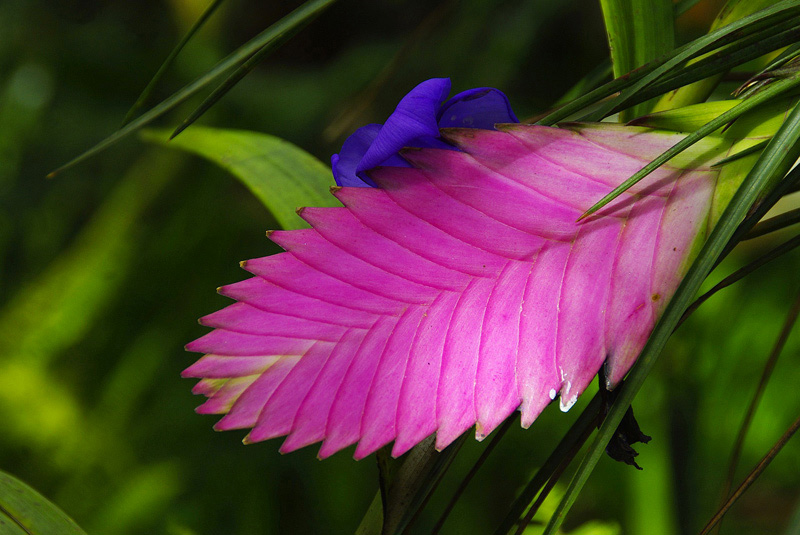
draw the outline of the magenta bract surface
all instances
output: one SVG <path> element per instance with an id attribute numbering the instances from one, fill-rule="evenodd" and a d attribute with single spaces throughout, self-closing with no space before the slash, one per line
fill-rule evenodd
<path id="1" fill-rule="evenodd" d="M 238 302 L 200 320 L 215 330 L 186 346 L 189 350 L 207 354 L 184 372 L 184 376 L 203 378 L 194 390 L 210 398 L 197 412 L 225 414 L 215 427 L 221 430 L 249 428 L 248 443 L 287 435 L 280 451 L 287 452 L 322 440 L 320 458 L 357 443 L 355 458 L 361 458 L 394 440 L 393 454 L 398 456 L 434 432 L 440 449 L 474 425 L 478 439 L 487 435 L 518 408 L 525 428 L 558 396 L 562 410 L 569 410 L 605 362 L 609 387 L 613 388 L 629 370 L 687 268 L 697 242 L 705 238 L 717 173 L 705 161 L 700 143 L 690 170 L 665 165 L 590 219 L 575 222 L 585 210 L 654 157 L 676 143 L 681 136 L 616 125 L 595 125 L 565 129 L 513 124 L 498 131 L 466 129 L 442 130 L 442 136 L 461 150 L 411 149 L 402 154 L 414 167 L 380 167 L 369 172 L 377 188 L 340 188 L 332 190 L 344 208 L 305 208 L 299 213 L 313 229 L 273 232 L 270 237 L 287 252 L 242 263 L 255 277 L 219 289 Z"/>

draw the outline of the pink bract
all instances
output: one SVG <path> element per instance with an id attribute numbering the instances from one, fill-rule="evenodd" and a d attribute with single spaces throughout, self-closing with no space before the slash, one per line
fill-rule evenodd
<path id="1" fill-rule="evenodd" d="M 270 237 L 287 252 L 241 264 L 256 277 L 220 288 L 220 293 L 239 301 L 200 320 L 214 331 L 187 345 L 188 350 L 207 354 L 184 372 L 184 376 L 202 378 L 194 390 L 209 397 L 197 412 L 226 414 L 215 426 L 220 430 L 251 428 L 246 443 L 288 435 L 280 450 L 286 452 L 323 440 L 319 455 L 324 458 L 356 442 L 355 458 L 361 458 L 392 441 L 395 457 L 435 432 L 437 448 L 443 448 L 473 425 L 480 440 L 518 408 L 526 428 L 557 395 L 563 411 L 570 408 L 605 362 L 609 388 L 613 388 L 631 367 L 707 232 L 718 171 L 710 169 L 703 142 L 689 150 L 695 160 L 686 168 L 665 165 L 591 218 L 575 223 L 586 209 L 660 153 L 676 143 L 682 136 L 638 128 L 604 124 L 555 128 L 512 124 L 499 130 L 443 129 L 442 136 L 461 150 L 409 149 L 402 154 L 414 168 L 379 167 L 368 174 L 380 188 L 333 188 L 344 208 L 305 208 L 298 213 L 314 228 L 270 233 Z"/>

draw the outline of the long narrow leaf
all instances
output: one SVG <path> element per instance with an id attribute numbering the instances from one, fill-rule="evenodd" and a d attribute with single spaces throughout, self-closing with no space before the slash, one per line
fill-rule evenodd
<path id="1" fill-rule="evenodd" d="M 652 172 L 684 150 L 718 129 L 726 125 L 751 110 L 800 85 L 800 78 L 795 78 L 775 82 L 765 90 L 742 102 L 733 108 L 721 114 L 694 132 L 688 135 L 674 146 L 653 160 L 632 176 L 596 203 L 580 217 L 582 219 L 591 215 L 619 196 Z"/>
<path id="2" fill-rule="evenodd" d="M 104 150 L 134 132 L 149 124 L 154 120 L 171 110 L 200 91 L 217 78 L 248 59 L 255 53 L 269 43 L 292 31 L 296 26 L 304 24 L 316 17 L 325 9 L 337 0 L 309 0 L 222 60 L 206 73 L 174 94 L 72 160 L 48 174 L 51 178 L 69 168 Z"/>
<path id="3" fill-rule="evenodd" d="M 674 46 L 674 28 L 673 3 L 668 0 L 600 0 L 603 12 L 611 53 L 614 76 L 618 77 L 668 53 Z M 623 120 L 646 113 L 646 105 L 640 104 L 628 110 L 629 117 L 623 115 Z"/>
<path id="4" fill-rule="evenodd" d="M 750 473 L 736 490 L 702 530 L 699 535 L 707 535 L 715 527 L 730 508 L 756 480 L 763 472 L 786 444 L 800 428 L 800 417 L 798 417 L 765 456 Z"/>
<path id="5" fill-rule="evenodd" d="M 308 25 L 314 19 L 309 17 L 288 28 L 256 52 L 241 65 L 196 108 L 174 131 L 169 139 L 174 138 L 203 115 L 209 109 L 214 105 L 271 53 Z"/>
<path id="6" fill-rule="evenodd" d="M 722 495 L 724 500 L 728 497 L 733 483 L 741 455 L 745 439 L 749 430 L 764 391 L 770 379 L 776 364 L 792 331 L 800 313 L 800 294 L 798 294 L 793 303 L 763 369 L 762 374 L 739 429 L 734 445 L 729 462 L 728 470 Z"/>
<path id="7" fill-rule="evenodd" d="M 619 107 L 620 110 L 625 106 L 639 103 L 677 88 L 682 88 L 715 75 L 727 72 L 736 66 L 741 65 L 796 42 L 800 34 L 800 18 L 792 18 L 771 28 L 767 28 L 745 39 L 735 42 L 684 67 L 671 74 L 666 75 L 630 98 L 628 102 Z M 652 111 L 662 111 L 666 108 L 677 109 L 673 106 L 658 106 Z M 691 100 L 687 98 L 682 102 L 687 105 L 694 101 L 701 101 L 697 98 Z M 619 111 L 615 107 L 611 112 Z"/>
<path id="8" fill-rule="evenodd" d="M 622 108 L 639 91 L 682 63 L 700 54 L 707 52 L 709 48 L 718 48 L 738 39 L 743 38 L 765 28 L 769 28 L 796 14 L 799 3 L 795 0 L 780 2 L 771 7 L 744 18 L 708 34 L 682 47 L 677 54 L 672 55 L 668 60 L 643 77 L 630 87 L 596 111 L 581 119 L 591 121 L 599 120 Z M 782 13 L 786 17 L 782 19 L 778 15 Z"/>
<path id="9" fill-rule="evenodd" d="M 149 98 L 158 83 L 177 57 L 184 47 L 206 22 L 221 4 L 225 0 L 214 0 L 195 22 L 189 30 L 164 61 L 127 113 L 123 121 L 122 126 L 126 125 L 133 119 Z"/>
<path id="10" fill-rule="evenodd" d="M 611 408 L 594 441 L 575 474 L 563 498 L 545 529 L 544 535 L 554 535 L 560 526 L 594 468 L 636 394 L 657 360 L 660 353 L 678 322 L 702 283 L 714 267 L 716 261 L 749 209 L 763 193 L 775 176 L 786 172 L 787 162 L 792 165 L 797 156 L 797 148 L 800 137 L 800 106 L 796 106 L 737 191 L 670 302 L 623 386 L 615 403 Z"/>
<path id="11" fill-rule="evenodd" d="M 751 239 L 765 235 L 798 223 L 800 223 L 800 209 L 795 209 L 769 219 L 758 224 L 743 239 Z"/>
<path id="12" fill-rule="evenodd" d="M 553 473 L 575 447 L 584 444 L 597 422 L 602 401 L 599 394 L 596 394 L 567 432 L 553 451 L 514 502 L 503 521 L 495 531 L 493 535 L 504 535 L 508 533 L 534 500 L 537 494 L 551 477 Z"/>
<path id="13" fill-rule="evenodd" d="M 11 535 L 85 535 L 84 531 L 60 509 L 29 486 L 4 472 L 0 472 L 0 533 Z"/>
<path id="14" fill-rule="evenodd" d="M 684 86 L 675 89 L 661 98 L 656 104 L 653 111 L 661 111 L 678 108 L 704 101 L 709 97 L 722 79 L 722 74 L 727 70 L 721 70 L 713 75 Z M 735 21 L 770 6 L 775 0 L 728 0 L 712 23 L 710 30 L 711 32 L 730 24 Z M 708 58 L 703 56 L 690 60 L 689 64 L 703 61 Z M 776 28 L 775 33 L 779 32 Z"/>
<path id="15" fill-rule="evenodd" d="M 698 55 L 706 53 L 781 22 L 800 13 L 800 0 L 783 0 L 770 7 L 733 23 L 672 51 L 671 53 L 608 83 L 560 108 L 538 121 L 537 124 L 552 125 L 601 100 L 619 91 L 626 90 L 624 94 L 606 104 L 602 110 L 582 120 L 596 120 L 607 115 L 610 111 L 631 99 L 641 90 L 681 63 Z"/>
<path id="16" fill-rule="evenodd" d="M 800 246 L 800 235 L 795 237 L 783 243 L 739 269 L 718 283 L 704 294 L 699 297 L 687 308 L 678 325 L 678 326 L 703 303 L 716 293 L 740 280 L 761 267 Z"/>

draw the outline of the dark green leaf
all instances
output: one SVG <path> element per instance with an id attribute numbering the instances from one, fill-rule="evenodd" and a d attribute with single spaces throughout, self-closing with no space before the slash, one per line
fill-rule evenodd
<path id="1" fill-rule="evenodd" d="M 720 167 L 732 162 L 753 154 L 757 153 L 764 149 L 768 144 L 770 140 L 766 140 L 725 158 L 719 161 L 712 165 L 712 167 Z"/>
<path id="2" fill-rule="evenodd" d="M 85 535 L 84 531 L 70 518 L 56 506 L 26 484 L 4 472 L 0 472 L 0 533 L 10 535 Z"/>
<path id="3" fill-rule="evenodd" d="M 466 433 L 441 452 L 435 451 L 435 437 L 430 437 L 413 448 L 402 458 L 402 464 L 397 468 L 391 467 L 390 474 L 386 474 L 385 468 L 381 470 L 381 482 L 382 490 L 373 501 L 357 531 L 357 535 L 400 535 L 406 530 L 426 502 L 457 454 L 467 437 Z M 382 518 L 382 527 L 378 530 L 377 518 Z M 392 460 L 391 465 L 399 461 Z"/>
<path id="4" fill-rule="evenodd" d="M 306 24 L 337 0 L 309 0 L 255 37 L 225 58 L 203 75 L 154 107 L 109 136 L 91 148 L 49 174 L 48 177 L 52 177 L 102 151 L 166 113 L 197 93 L 220 76 L 241 64 L 265 46 L 292 31 L 298 26 Z"/>
<path id="5" fill-rule="evenodd" d="M 511 530 L 534 500 L 538 493 L 551 477 L 554 472 L 569 456 L 574 449 L 583 445 L 597 424 L 602 401 L 600 395 L 596 394 L 564 436 L 548 458 L 544 462 L 534 476 L 528 483 L 512 505 L 504 520 L 498 527 L 493 535 L 505 535 Z"/>
<path id="6" fill-rule="evenodd" d="M 170 139 L 175 137 L 198 119 L 227 93 L 273 51 L 278 48 L 311 22 L 313 18 L 309 17 L 299 22 L 279 35 L 273 40 L 267 43 L 244 62 L 197 107 L 174 131 L 171 135 Z"/>
<path id="7" fill-rule="evenodd" d="M 579 111 L 620 91 L 624 92 L 617 97 L 607 102 L 599 109 L 581 120 L 599 120 L 633 100 L 642 89 L 655 82 L 675 67 L 692 58 L 725 46 L 738 40 L 765 30 L 771 33 L 771 28 L 797 15 L 800 10 L 800 0 L 783 0 L 768 8 L 739 20 L 674 50 L 668 55 L 655 60 L 610 82 L 556 110 L 540 120 L 536 124 L 551 125 L 571 116 Z"/>
<path id="8" fill-rule="evenodd" d="M 771 218 L 756 225 L 744 238 L 746 240 L 756 238 L 796 224 L 800 222 L 800 209 L 794 209 Z"/>
<path id="9" fill-rule="evenodd" d="M 192 26 L 187 33 L 170 53 L 125 116 L 122 126 L 126 125 L 133 119 L 149 98 L 158 83 L 184 47 L 211 16 L 222 3 L 225 0 L 213 0 L 211 3 Z"/>

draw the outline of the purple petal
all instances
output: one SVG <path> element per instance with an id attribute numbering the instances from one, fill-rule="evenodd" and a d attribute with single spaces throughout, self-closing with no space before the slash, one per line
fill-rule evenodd
<path id="1" fill-rule="evenodd" d="M 440 128 L 455 127 L 474 128 L 492 130 L 497 123 L 518 123 L 519 121 L 513 111 L 506 95 L 502 92 L 493 88 L 475 88 L 460 93 L 448 100 L 441 108 L 438 114 L 438 124 Z"/>
<path id="2" fill-rule="evenodd" d="M 409 146 L 413 146 L 412 140 L 428 137 L 435 138 L 439 136 L 439 127 L 437 123 L 437 115 L 450 90 L 450 80 L 446 78 L 434 78 L 421 83 L 413 89 L 401 100 L 396 109 L 387 120 L 355 170 L 359 172 L 379 166 L 403 148 Z"/>
<path id="3" fill-rule="evenodd" d="M 367 176 L 363 179 L 358 176 L 356 170 L 362 158 L 374 141 L 382 127 L 380 124 L 369 124 L 358 129 L 346 139 L 339 154 L 335 154 L 331 157 L 332 171 L 337 185 L 353 187 L 376 186 Z"/>
<path id="4" fill-rule="evenodd" d="M 221 293 L 240 301 L 202 320 L 216 329 L 186 347 L 207 354 L 184 373 L 202 379 L 195 391 L 210 398 L 197 412 L 228 414 L 218 423 L 218 429 L 253 428 L 248 443 L 286 435 L 283 453 L 323 440 L 321 458 L 356 443 L 355 457 L 361 458 L 394 440 L 393 455 L 400 455 L 434 432 L 441 449 L 473 425 L 481 439 L 518 408 L 526 428 L 557 395 L 563 410 L 569 409 L 604 363 L 611 388 L 628 372 L 711 226 L 708 222 L 719 171 L 707 165 L 728 149 L 708 138 L 689 149 L 685 155 L 692 168 L 664 166 L 602 210 L 602 216 L 575 221 L 594 201 L 641 167 L 643 154 L 659 153 L 674 145 L 681 136 L 610 124 L 570 129 L 521 125 L 506 127 L 501 131 L 468 129 L 447 131 L 445 135 L 459 150 L 417 149 L 402 152 L 412 167 L 379 167 L 369 172 L 377 188 L 346 187 L 333 192 L 345 207 L 305 209 L 299 213 L 314 228 L 272 233 L 271 238 L 287 252 L 243 264 L 256 278 L 221 288 Z"/>

